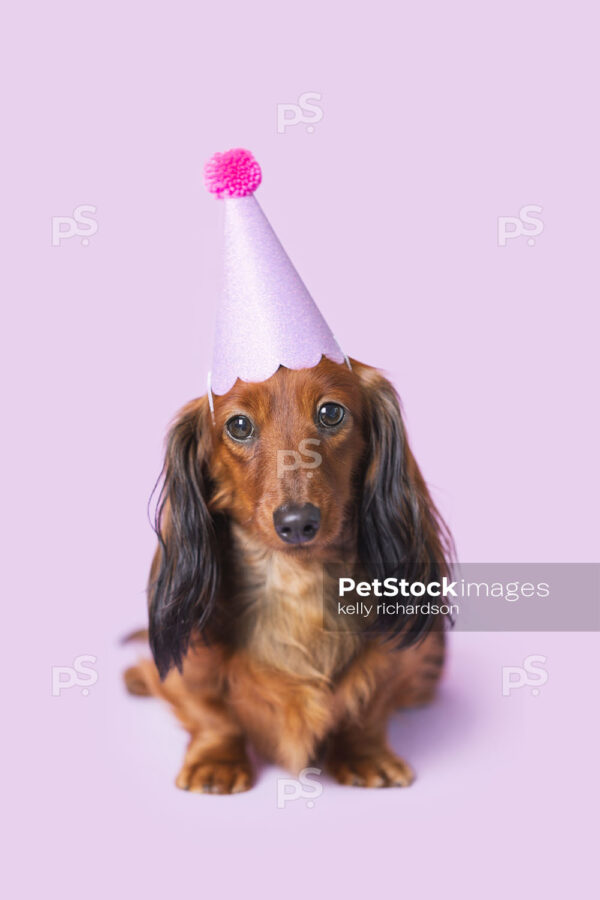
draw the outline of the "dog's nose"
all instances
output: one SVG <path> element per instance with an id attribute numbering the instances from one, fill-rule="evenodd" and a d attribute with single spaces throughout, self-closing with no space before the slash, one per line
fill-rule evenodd
<path id="1" fill-rule="evenodd" d="M 320 509 L 309 503 L 302 505 L 290 503 L 278 507 L 273 514 L 274 526 L 279 537 L 284 541 L 291 544 L 302 544 L 311 541 L 318 532 L 320 524 Z"/>

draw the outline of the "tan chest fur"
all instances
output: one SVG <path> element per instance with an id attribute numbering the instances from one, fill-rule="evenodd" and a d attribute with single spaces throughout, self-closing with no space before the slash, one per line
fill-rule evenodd
<path id="1" fill-rule="evenodd" d="M 359 641 L 358 635 L 339 631 L 334 615 L 335 603 L 333 579 L 325 571 L 323 564 L 283 553 L 267 551 L 238 536 L 241 548 L 235 602 L 238 609 L 236 628 L 236 644 L 258 663 L 292 677 L 329 683 L 355 654 Z"/>
<path id="2" fill-rule="evenodd" d="M 331 611 L 333 584 L 324 572 L 323 565 L 287 554 L 266 551 L 238 533 L 234 536 L 241 554 L 235 601 L 236 608 L 236 647 L 228 667 L 229 696 L 237 715 L 261 751 L 293 769 L 306 764 L 318 742 L 331 727 L 335 714 L 336 678 L 353 660 L 360 646 L 360 635 L 336 631 Z"/>

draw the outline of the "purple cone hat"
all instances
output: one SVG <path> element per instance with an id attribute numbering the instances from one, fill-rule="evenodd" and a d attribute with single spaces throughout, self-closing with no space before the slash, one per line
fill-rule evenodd
<path id="1" fill-rule="evenodd" d="M 208 190 L 225 203 L 224 275 L 223 295 L 217 317 L 212 369 L 209 378 L 209 387 L 213 394 L 221 395 L 229 392 L 238 378 L 246 382 L 262 382 L 274 374 L 281 365 L 291 369 L 313 368 L 325 356 L 338 364 L 348 361 L 253 195 L 262 178 L 259 165 L 247 149 L 235 149 L 213 155 L 205 167 L 205 183 Z"/>

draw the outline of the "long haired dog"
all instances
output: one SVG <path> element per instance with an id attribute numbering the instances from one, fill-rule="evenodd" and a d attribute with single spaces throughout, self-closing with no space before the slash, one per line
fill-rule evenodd
<path id="1" fill-rule="evenodd" d="M 393 576 L 422 581 L 438 579 L 446 572 L 450 538 L 434 506 L 407 442 L 396 391 L 375 369 L 353 361 L 352 370 L 323 358 L 315 368 L 295 371 L 281 367 L 269 380 L 258 384 L 238 382 L 228 394 L 214 398 L 214 420 L 205 396 L 183 408 L 169 434 L 156 525 L 159 542 L 149 579 L 149 638 L 154 661 L 144 660 L 125 674 L 130 692 L 158 696 L 169 702 L 191 739 L 176 783 L 182 790 L 228 794 L 248 789 L 254 780 L 247 746 L 295 773 L 319 758 L 340 783 L 367 786 L 409 785 L 414 778 L 408 765 L 389 748 L 386 739 L 387 719 L 396 708 L 423 704 L 431 699 L 443 667 L 444 637 L 439 618 L 422 615 L 377 618 L 364 627 L 340 627 L 336 615 L 339 596 L 329 566 L 355 567 L 371 579 Z M 289 465 L 290 459 L 314 459 L 310 464 Z"/>

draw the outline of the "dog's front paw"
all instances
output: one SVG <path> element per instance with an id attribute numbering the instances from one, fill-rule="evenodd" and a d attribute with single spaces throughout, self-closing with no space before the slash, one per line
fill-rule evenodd
<path id="1" fill-rule="evenodd" d="M 252 785 L 252 772 L 250 764 L 247 760 L 202 760 L 184 764 L 176 780 L 177 787 L 189 791 L 199 793 L 226 794 L 239 793 L 249 790 Z"/>
<path id="2" fill-rule="evenodd" d="M 390 751 L 382 751 L 365 755 L 336 756 L 329 760 L 329 768 L 331 773 L 340 784 L 367 787 L 409 786 L 414 780 L 414 774 L 406 762 Z"/>

